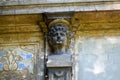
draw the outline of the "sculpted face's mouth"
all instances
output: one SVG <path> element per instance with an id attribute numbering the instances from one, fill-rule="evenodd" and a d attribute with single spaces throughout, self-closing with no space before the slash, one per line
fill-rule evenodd
<path id="1" fill-rule="evenodd" d="M 64 42 L 61 40 L 57 40 L 57 42 L 55 43 L 61 44 Z"/>

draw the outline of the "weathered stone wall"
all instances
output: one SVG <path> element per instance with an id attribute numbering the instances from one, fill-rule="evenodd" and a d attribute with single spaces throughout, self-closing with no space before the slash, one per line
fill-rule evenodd
<path id="1" fill-rule="evenodd" d="M 116 79 L 114 80 L 119 80 L 119 64 L 120 66 L 119 59 L 119 49 L 120 45 L 119 41 L 120 31 L 120 18 L 119 20 L 120 15 L 120 11 L 115 10 L 113 11 L 106 11 L 76 12 L 73 16 L 71 22 L 72 29 L 75 33 L 75 38 L 73 43 L 75 42 L 74 48 L 72 48 L 74 60 L 73 69 L 73 80 L 108 80 L 106 79 L 111 80 Z M 43 35 L 38 24 L 39 22 L 43 22 L 43 16 L 40 14 L 34 14 L 30 15 L 18 15 L 0 16 L 0 71 L 3 71 L 3 66 L 5 70 L 10 71 L 9 73 L 1 73 L 2 77 L 0 77 L 2 80 L 6 76 L 11 77 L 7 74 L 13 74 L 20 77 L 15 78 L 19 78 L 22 76 L 22 77 L 27 79 L 28 80 L 33 77 L 33 80 L 37 80 L 35 79 L 38 78 L 41 80 L 43 80 L 44 68 L 44 51 L 43 53 L 44 47 L 44 42 Z M 2 63 L 4 59 L 3 56 L 7 56 L 7 60 L 12 62 L 11 63 L 13 64 L 11 59 L 9 57 L 19 58 L 16 60 L 18 64 L 17 66 L 15 62 L 14 63 L 14 67 L 12 69 L 11 66 L 7 67 L 4 67 Z M 16 74 L 15 70 L 16 71 L 18 71 L 21 75 Z M 9 64 L 5 63 L 3 64 L 7 65 Z"/>
<path id="2" fill-rule="evenodd" d="M 74 54 L 75 60 L 73 73 L 74 75 L 74 79 L 72 80 L 114 80 L 119 80 L 120 78 L 118 74 L 120 74 L 120 68 L 119 70 L 120 62 L 119 64 L 120 49 L 119 51 L 120 45 L 120 41 L 119 43 L 120 37 L 120 21 L 119 16 L 120 11 L 103 11 L 99 12 L 79 12 L 74 15 L 72 23 L 74 25 L 73 30 L 76 30 L 76 34 Z"/>
<path id="3" fill-rule="evenodd" d="M 119 63 L 120 57 L 120 53 L 119 55 L 120 49 L 119 51 L 120 45 L 120 41 L 119 43 L 120 37 L 118 36 L 113 36 L 115 37 L 108 36 L 105 36 L 101 37 L 88 37 L 90 38 L 83 37 L 79 37 L 79 38 L 76 44 L 77 44 L 76 46 L 76 50 L 75 54 L 77 55 L 76 58 L 76 70 L 74 74 L 76 75 L 76 78 L 73 80 L 113 80 L 113 79 L 115 80 L 119 80 L 120 78 L 120 76 L 117 74 L 120 74 L 120 68 L 119 70 L 120 65 L 120 61 Z"/>
<path id="4" fill-rule="evenodd" d="M 44 76 L 44 49 L 43 42 L 44 44 L 43 36 L 37 23 L 40 21 L 42 21 L 42 16 L 40 15 L 16 15 L 14 16 L 0 16 L 0 73 L 0 80 L 6 80 L 7 78 L 12 79 L 18 80 L 22 79 L 31 80 L 38 80 L 39 77 L 39 80 L 43 80 Z"/>
<path id="5" fill-rule="evenodd" d="M 116 36 L 119 35 L 119 31 L 120 27 L 119 24 L 120 26 L 120 18 L 119 20 L 120 14 L 119 15 L 120 11 L 100 11 L 96 12 L 94 11 L 92 12 L 81 12 L 75 13 L 72 19 L 73 29 L 74 30 L 76 30 L 76 34 L 82 36 L 96 36 L 96 35 L 100 37 L 100 36 L 104 36 L 107 35 L 111 36 L 115 34 Z"/>

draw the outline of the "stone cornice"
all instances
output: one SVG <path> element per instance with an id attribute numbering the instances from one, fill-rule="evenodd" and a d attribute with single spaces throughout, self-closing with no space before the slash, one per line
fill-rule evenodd
<path id="1" fill-rule="evenodd" d="M 30 8 L 43 7 L 47 7 L 45 8 L 50 7 L 55 7 L 68 6 L 86 6 L 90 5 L 88 6 L 93 5 L 99 5 L 106 4 L 104 5 L 116 4 L 120 4 L 120 2 L 112 1 L 107 2 L 109 1 L 107 1 L 103 1 L 105 2 L 81 2 L 67 3 L 50 3 L 40 4 L 36 4 L 22 5 L 17 6 L 19 5 L 3 5 L 5 6 L 0 5 L 0 9 L 19 9 Z"/>
<path id="2" fill-rule="evenodd" d="M 8 6 L 0 6 L 0 15 L 5 15 L 20 14 L 33 14 L 37 13 L 52 12 L 60 12 L 75 11 L 73 12 L 82 11 L 97 11 L 112 10 L 120 10 L 120 2 L 112 1 L 107 2 L 109 1 L 104 2 L 106 1 L 103 2 L 99 1 L 101 2 L 97 1 L 99 2 L 84 2 L 80 3 L 82 2 L 67 3 L 59 3 L 43 4 L 26 5 L 22 5 L 16 6 L 18 5 Z"/>
<path id="3" fill-rule="evenodd" d="M 118 0 L 29 0 L 31 1 L 27 0 L 0 0 L 0 6 L 4 6 L 13 5 L 27 5 L 40 4 L 48 4 L 55 3 L 53 4 L 60 3 L 74 3 L 83 2 L 81 3 L 86 2 L 107 2 L 120 1 Z"/>

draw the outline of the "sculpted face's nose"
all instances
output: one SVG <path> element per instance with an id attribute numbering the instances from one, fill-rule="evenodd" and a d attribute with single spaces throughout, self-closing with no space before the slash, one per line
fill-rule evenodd
<path id="1" fill-rule="evenodd" d="M 57 38 L 59 41 L 60 37 L 60 36 L 58 36 Z"/>

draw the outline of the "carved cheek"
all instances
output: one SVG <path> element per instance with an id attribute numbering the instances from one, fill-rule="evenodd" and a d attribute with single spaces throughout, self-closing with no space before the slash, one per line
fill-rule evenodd
<path id="1" fill-rule="evenodd" d="M 53 40 L 51 41 L 56 42 L 57 41 L 57 37 L 53 37 Z"/>
<path id="2" fill-rule="evenodd" d="M 62 36 L 63 41 L 66 41 L 67 37 L 66 39 L 66 36 Z"/>

